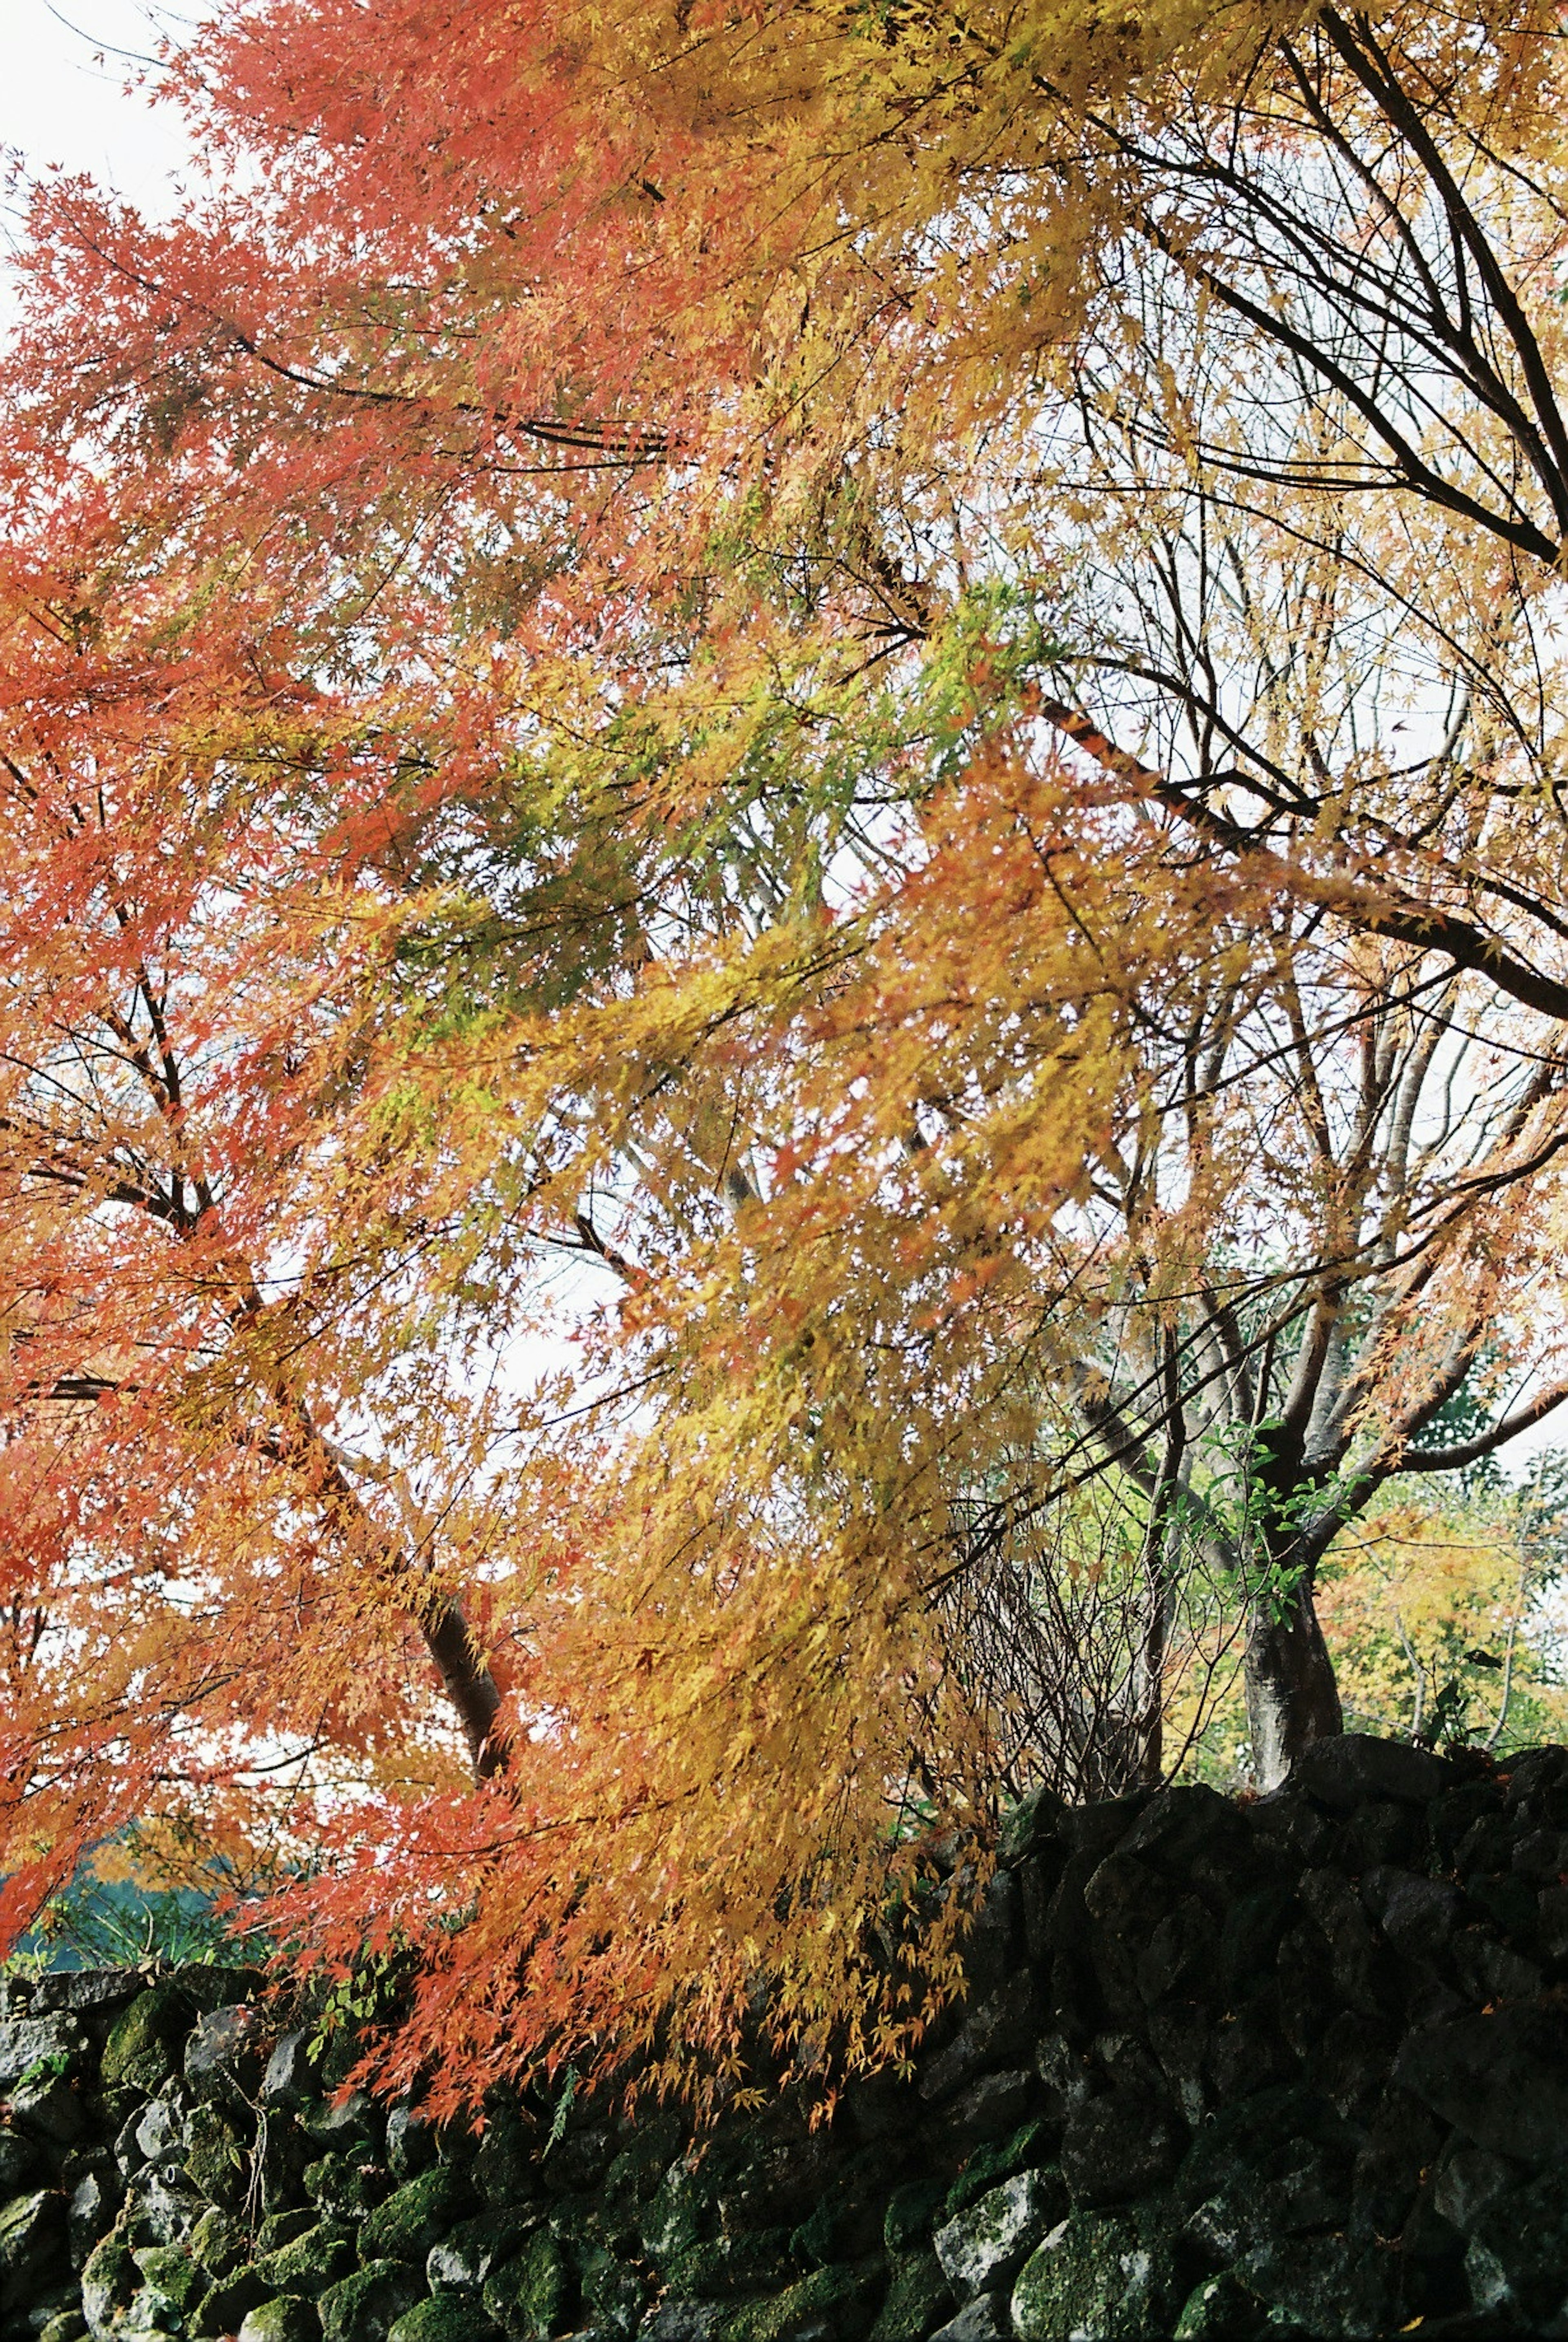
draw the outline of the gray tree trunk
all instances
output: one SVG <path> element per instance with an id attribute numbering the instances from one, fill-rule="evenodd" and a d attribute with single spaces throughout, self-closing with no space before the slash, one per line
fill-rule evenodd
<path id="1" fill-rule="evenodd" d="M 1282 1606 L 1264 1600 L 1253 1606 L 1244 1661 L 1245 1697 L 1257 1786 L 1265 1792 L 1281 1785 L 1297 1756 L 1310 1742 L 1343 1732 L 1343 1720 L 1333 1665 L 1315 1614 L 1310 1580 L 1305 1576 Z"/>

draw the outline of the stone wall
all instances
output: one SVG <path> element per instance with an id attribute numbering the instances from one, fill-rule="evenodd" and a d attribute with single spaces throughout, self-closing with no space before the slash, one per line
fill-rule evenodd
<path id="1" fill-rule="evenodd" d="M 812 2134 L 794 2103 L 725 2123 L 694 2147 L 668 2112 L 621 2123 L 592 2105 L 498 2108 L 483 2138 L 432 2134 L 409 2109 L 334 2104 L 302 2030 L 282 2032 L 245 1971 L 55 1976 L 8 1990 L 0 2016 L 0 2342 L 241 2335 L 245 2342 L 494 2342 L 563 2336 L 662 2342 L 1057 2342 L 1060 2337 L 1568 2334 L 1568 1749 L 1539 1749 L 1503 1767 L 1350 1737 L 1313 1750 L 1283 1793 L 1246 1805 L 1189 1787 L 1069 1811 L 1043 1797 L 1017 1812 L 973 1943 L 971 1998 L 930 2045 L 913 2082 L 883 2077 L 851 2090 L 832 2128 Z"/>

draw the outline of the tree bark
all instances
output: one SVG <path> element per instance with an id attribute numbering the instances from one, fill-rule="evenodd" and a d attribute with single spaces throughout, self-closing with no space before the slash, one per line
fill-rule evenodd
<path id="1" fill-rule="evenodd" d="M 1341 1734 L 1344 1724 L 1333 1669 L 1315 1614 L 1310 1576 L 1305 1576 L 1282 1605 L 1266 1600 L 1253 1604 L 1243 1665 L 1246 1703 L 1257 1786 L 1265 1792 L 1280 1786 L 1301 1751 L 1314 1740 Z"/>

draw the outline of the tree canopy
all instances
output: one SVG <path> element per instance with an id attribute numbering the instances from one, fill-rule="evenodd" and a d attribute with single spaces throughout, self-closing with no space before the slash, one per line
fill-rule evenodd
<path id="1" fill-rule="evenodd" d="M 1159 1776 L 1172 1653 L 1203 1604 L 1244 1640 L 1253 1762 L 1265 1784 L 1342 1711 L 1313 1599 L 1330 1550 L 1405 1476 L 1472 1467 L 1563 1396 L 1559 1163 L 1568 980 L 1561 815 L 1564 54 L 1555 18 L 1476 9 L 824 10 L 271 0 L 227 13 L 167 61 L 211 169 L 162 228 L 75 180 L 35 188 L 4 399 L 0 1329 L 6 1499 L 0 1921 L 18 1928 L 95 1839 L 147 1813 L 276 1857 L 279 1924 L 329 1963 L 396 1941 L 424 1958 L 415 2019 L 385 2069 L 457 2103 L 480 2070 L 645 2049 L 668 2077 L 728 2075 L 758 1975 L 786 2058 L 886 2055 L 954 1979 L 964 1910 L 935 1883 L 987 1845 L 1000 1797 L 1051 1773 L 1079 1790 Z"/>

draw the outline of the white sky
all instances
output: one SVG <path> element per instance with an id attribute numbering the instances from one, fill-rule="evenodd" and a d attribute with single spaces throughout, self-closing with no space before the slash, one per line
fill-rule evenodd
<path id="1" fill-rule="evenodd" d="M 72 172 L 89 172 L 152 214 L 172 207 L 172 178 L 188 152 L 173 109 L 149 104 L 146 92 L 127 94 L 126 85 L 139 72 L 137 59 L 154 55 L 160 21 L 176 34 L 206 12 L 200 0 L 183 0 L 180 6 L 150 0 L 0 0 L 0 150 L 21 155 L 29 172 L 60 165 Z"/>

